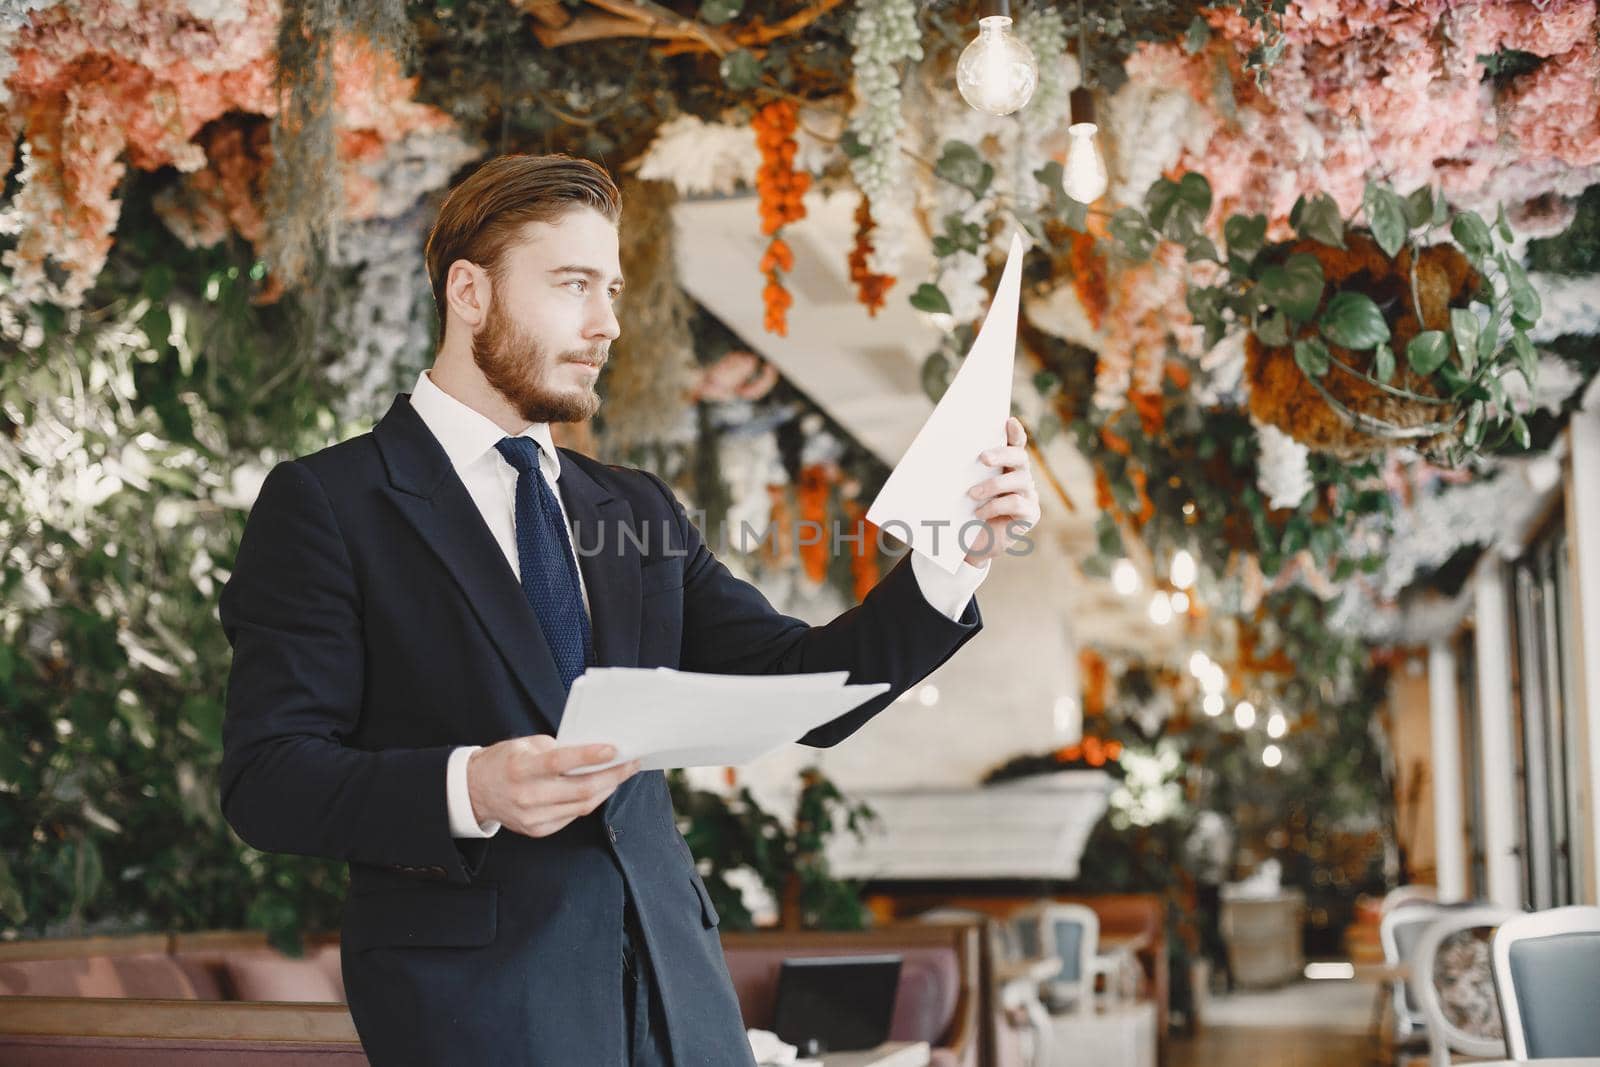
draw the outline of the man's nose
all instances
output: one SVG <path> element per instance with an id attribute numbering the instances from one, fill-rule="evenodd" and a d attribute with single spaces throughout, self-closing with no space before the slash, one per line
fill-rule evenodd
<path id="1" fill-rule="evenodd" d="M 620 326 L 611 301 L 603 298 L 599 303 L 598 310 L 591 314 L 585 334 L 587 338 L 614 340 L 620 335 Z"/>

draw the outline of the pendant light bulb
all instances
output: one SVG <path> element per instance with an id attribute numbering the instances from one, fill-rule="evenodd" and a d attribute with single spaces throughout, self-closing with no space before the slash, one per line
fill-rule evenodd
<path id="1" fill-rule="evenodd" d="M 1072 123 L 1068 129 L 1070 140 L 1063 176 L 1063 188 L 1067 195 L 1079 203 L 1090 204 L 1104 195 L 1108 187 L 1108 174 L 1097 140 L 1098 128 L 1094 116 L 1093 97 L 1089 90 L 1081 88 L 1073 91 L 1071 95 Z"/>
<path id="2" fill-rule="evenodd" d="M 1030 48 L 1011 32 L 1012 18 L 1002 15 L 990 15 L 979 20 L 980 33 L 961 53 L 957 67 L 957 82 L 959 91 L 968 104 L 979 111 L 998 116 L 1011 114 L 1027 104 L 1037 84 L 1038 73 L 1036 60 Z"/>

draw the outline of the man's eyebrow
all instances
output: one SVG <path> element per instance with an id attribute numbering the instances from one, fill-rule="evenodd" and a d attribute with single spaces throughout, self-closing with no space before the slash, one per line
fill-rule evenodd
<path id="1" fill-rule="evenodd" d="M 601 276 L 601 272 L 591 267 L 576 265 L 565 265 L 550 269 L 549 274 L 578 274 L 597 281 Z M 624 281 L 622 277 L 618 276 L 612 279 L 612 284 L 620 289 L 624 287 Z"/>

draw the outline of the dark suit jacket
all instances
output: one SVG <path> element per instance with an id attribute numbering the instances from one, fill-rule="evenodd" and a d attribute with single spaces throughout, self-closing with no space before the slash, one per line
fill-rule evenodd
<path id="1" fill-rule="evenodd" d="M 716 929 L 718 918 L 675 821 L 663 773 L 635 774 L 596 812 L 541 840 L 504 830 L 486 841 L 458 841 L 449 834 L 445 784 L 446 760 L 454 747 L 554 731 L 566 697 L 537 620 L 506 560 L 435 438 L 402 394 L 374 431 L 273 469 L 253 509 L 219 611 L 234 652 L 224 731 L 221 807 L 237 833 L 254 848 L 344 859 L 351 870 L 341 946 L 349 1006 L 373 1064 L 624 1065 L 621 943 L 624 894 L 633 900 L 657 972 L 676 1065 L 750 1065 L 751 1059 Z M 851 682 L 889 682 L 889 692 L 802 739 L 815 747 L 837 744 L 950 656 L 980 625 L 975 603 L 954 623 L 927 604 L 905 558 L 855 609 L 815 629 L 781 613 L 716 560 L 665 485 L 647 472 L 603 465 L 563 449 L 560 490 L 580 548 L 598 663 L 749 675 L 848 670 Z"/>

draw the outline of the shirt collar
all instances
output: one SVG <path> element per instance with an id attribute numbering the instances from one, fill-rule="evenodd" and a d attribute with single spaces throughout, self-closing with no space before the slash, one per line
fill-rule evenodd
<path id="1" fill-rule="evenodd" d="M 433 383 L 428 370 L 424 369 L 419 375 L 411 399 L 412 407 L 442 446 L 454 469 L 459 473 L 494 450 L 494 446 L 507 435 L 489 418 L 450 395 Z M 548 423 L 533 423 L 514 436 L 531 438 L 539 445 L 541 470 L 552 482 L 559 479 L 560 465 Z"/>

